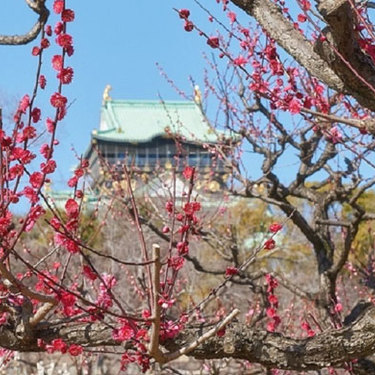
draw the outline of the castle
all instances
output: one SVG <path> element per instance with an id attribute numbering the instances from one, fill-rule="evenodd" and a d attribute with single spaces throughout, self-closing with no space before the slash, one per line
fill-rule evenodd
<path id="1" fill-rule="evenodd" d="M 200 104 L 200 92 L 195 88 L 195 101 L 152 101 L 114 100 L 109 95 L 110 85 L 104 91 L 100 117 L 99 129 L 92 131 L 90 144 L 83 157 L 89 160 L 93 187 L 97 189 L 104 186 L 109 187 L 111 180 L 106 172 L 110 169 L 120 169 L 124 163 L 146 181 L 150 180 L 156 171 L 167 171 L 173 168 L 178 172 L 182 171 L 185 166 L 195 167 L 200 177 L 199 182 L 207 190 L 216 191 L 223 187 L 228 171 L 220 157 L 213 151 L 216 146 L 225 139 L 226 134 L 212 128 L 205 117 Z"/>

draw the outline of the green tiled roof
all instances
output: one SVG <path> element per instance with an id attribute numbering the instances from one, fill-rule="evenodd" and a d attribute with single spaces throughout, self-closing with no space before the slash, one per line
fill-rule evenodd
<path id="1" fill-rule="evenodd" d="M 158 136 L 162 136 L 166 135 L 166 128 L 169 128 L 172 133 L 184 137 L 186 141 L 195 142 L 206 142 L 213 143 L 218 142 L 218 132 L 211 129 L 209 125 L 205 120 L 200 109 L 194 102 L 184 101 L 146 101 L 112 100 L 104 101 L 101 111 L 100 126 L 99 130 L 93 132 L 94 139 L 121 142 L 147 142 Z"/>

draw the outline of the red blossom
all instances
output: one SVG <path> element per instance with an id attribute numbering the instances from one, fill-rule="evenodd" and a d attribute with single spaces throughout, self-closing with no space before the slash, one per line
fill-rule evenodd
<path id="1" fill-rule="evenodd" d="M 27 232 L 31 231 L 35 223 L 39 218 L 40 216 L 44 215 L 46 211 L 39 205 L 36 205 L 31 208 L 26 221 L 25 224 L 25 231 Z"/>
<path id="2" fill-rule="evenodd" d="M 35 109 L 34 107 L 31 113 L 32 120 L 35 124 L 36 123 L 40 120 L 41 114 L 41 110 L 39 108 L 35 107 Z"/>
<path id="3" fill-rule="evenodd" d="M 316 336 L 315 335 L 315 333 L 313 329 L 312 331 L 310 324 L 306 322 L 302 322 L 301 324 L 301 328 L 306 331 L 307 335 L 310 337 Z"/>
<path id="4" fill-rule="evenodd" d="M 68 252 L 72 253 L 70 254 L 75 254 L 79 253 L 80 249 L 80 248 L 78 244 L 75 240 L 70 240 L 72 239 L 65 238 L 64 245 L 64 246 Z"/>
<path id="5" fill-rule="evenodd" d="M 94 281 L 97 279 L 97 275 L 96 274 L 89 265 L 83 265 L 83 272 L 84 276 L 88 278 L 89 280 Z"/>
<path id="6" fill-rule="evenodd" d="M 201 207 L 201 203 L 199 202 L 194 201 L 194 202 L 191 203 L 193 207 L 193 211 L 195 212 L 200 211 Z"/>
<path id="7" fill-rule="evenodd" d="M 12 180 L 16 178 L 17 177 L 22 176 L 24 172 L 24 168 L 23 165 L 19 164 L 17 164 L 9 168 L 7 179 L 10 180 Z"/>
<path id="8" fill-rule="evenodd" d="M 84 158 L 81 162 L 81 167 L 84 168 L 88 168 L 89 166 L 89 160 L 85 159 Z"/>
<path id="9" fill-rule="evenodd" d="M 266 309 L 266 315 L 270 318 L 272 318 L 277 315 L 277 312 L 275 308 L 270 307 Z"/>
<path id="10" fill-rule="evenodd" d="M 79 206 L 77 202 L 73 199 L 72 198 L 68 199 L 65 205 L 65 210 L 69 218 L 77 218 L 79 215 Z"/>
<path id="11" fill-rule="evenodd" d="M 230 277 L 239 273 L 239 272 L 238 268 L 231 266 L 230 266 L 226 268 L 225 276 L 228 277 Z"/>
<path id="12" fill-rule="evenodd" d="M 327 138 L 334 144 L 339 143 L 342 141 L 342 134 L 339 129 L 335 126 L 333 127 L 332 127 Z"/>
<path id="13" fill-rule="evenodd" d="M 40 149 L 40 153 L 47 159 L 50 155 L 51 150 L 48 144 L 46 143 L 42 145 Z"/>
<path id="14" fill-rule="evenodd" d="M 186 20 L 184 25 L 184 29 L 185 31 L 190 32 L 194 29 L 194 25 L 193 22 L 192 22 L 188 20 Z"/>
<path id="15" fill-rule="evenodd" d="M 60 93 L 57 92 L 53 94 L 50 99 L 51 105 L 56 108 L 61 108 L 65 106 L 67 102 L 67 98 L 60 94 Z"/>
<path id="16" fill-rule="evenodd" d="M 183 208 L 184 213 L 185 211 L 186 216 L 187 216 L 191 217 L 194 213 L 194 205 L 193 207 L 192 203 L 189 202 L 185 203 L 185 204 Z"/>
<path id="17" fill-rule="evenodd" d="M 64 7 L 64 0 L 54 0 L 53 9 L 56 14 L 60 14 L 63 11 Z"/>
<path id="18" fill-rule="evenodd" d="M 62 12 L 61 18 L 63 22 L 70 22 L 74 21 L 75 17 L 75 14 L 73 10 L 71 9 L 64 9 Z"/>
<path id="19" fill-rule="evenodd" d="M 32 49 L 32 55 L 34 56 L 38 56 L 40 53 L 40 48 L 36 46 L 35 45 Z"/>
<path id="20" fill-rule="evenodd" d="M 67 185 L 68 183 L 68 186 L 72 188 L 76 186 L 78 182 L 78 178 L 75 176 L 74 176 L 69 179 Z"/>
<path id="21" fill-rule="evenodd" d="M 342 311 L 343 309 L 343 307 L 341 303 L 337 303 L 334 308 L 335 312 L 338 313 Z"/>
<path id="22" fill-rule="evenodd" d="M 61 69 L 57 76 L 58 79 L 64 84 L 68 84 L 72 82 L 73 76 L 74 73 L 72 68 L 70 67 L 65 68 Z"/>
<path id="23" fill-rule="evenodd" d="M 39 85 L 41 89 L 44 89 L 46 85 L 46 77 L 44 75 L 40 75 L 39 79 L 38 83 L 39 81 Z"/>
<path id="24" fill-rule="evenodd" d="M 302 23 L 303 23 L 307 20 L 307 16 L 304 14 L 298 14 L 298 18 L 297 16 L 299 22 Z"/>
<path id="25" fill-rule="evenodd" d="M 84 170 L 81 168 L 77 168 L 76 170 L 75 168 L 74 174 L 77 178 L 81 178 L 84 174 Z"/>
<path id="26" fill-rule="evenodd" d="M 44 49 L 48 48 L 50 45 L 50 43 L 48 39 L 47 38 L 43 38 L 41 41 L 41 48 Z"/>
<path id="27" fill-rule="evenodd" d="M 74 53 L 74 48 L 71 44 L 71 46 L 67 47 L 65 50 L 67 54 L 69 57 L 73 55 Z"/>
<path id="28" fill-rule="evenodd" d="M 242 66 L 246 64 L 249 61 L 241 55 L 236 58 L 234 59 L 233 60 L 234 65 L 238 66 Z"/>
<path id="29" fill-rule="evenodd" d="M 51 25 L 46 25 L 45 28 L 45 32 L 47 36 L 51 36 L 52 34 L 52 30 Z"/>
<path id="30" fill-rule="evenodd" d="M 271 250 L 275 248 L 276 244 L 274 239 L 268 239 L 264 244 L 264 248 L 267 250 Z"/>
<path id="31" fill-rule="evenodd" d="M 84 194 L 82 190 L 76 190 L 76 193 L 75 194 L 76 198 L 80 199 L 83 198 Z"/>
<path id="32" fill-rule="evenodd" d="M 173 306 L 176 300 L 174 299 L 159 298 L 158 303 L 163 309 L 167 309 Z"/>
<path id="33" fill-rule="evenodd" d="M 310 10 L 311 6 L 311 4 L 309 0 L 301 0 L 300 4 L 301 4 L 303 10 L 306 11 Z"/>
<path id="34" fill-rule="evenodd" d="M 134 330 L 130 323 L 126 320 L 122 320 L 122 324 L 120 328 L 116 329 L 112 332 L 112 336 L 116 341 L 120 341 L 120 342 L 129 340 L 133 338 L 134 338 L 135 334 Z"/>
<path id="35" fill-rule="evenodd" d="M 275 315 L 274 317 L 273 315 L 272 321 L 267 324 L 267 331 L 271 332 L 275 332 L 277 328 L 281 322 L 281 320 L 279 316 Z"/>
<path id="36" fill-rule="evenodd" d="M 177 249 L 179 254 L 180 255 L 182 256 L 188 254 L 189 250 L 189 247 L 187 242 L 178 242 L 176 246 Z"/>
<path id="37" fill-rule="evenodd" d="M 51 226 L 55 229 L 58 230 L 59 230 L 61 226 L 61 222 L 60 221 L 57 217 L 53 217 L 50 221 Z"/>
<path id="38" fill-rule="evenodd" d="M 267 298 L 269 302 L 269 303 L 277 308 L 278 306 L 278 300 L 277 296 L 276 296 L 273 294 L 269 294 Z"/>
<path id="39" fill-rule="evenodd" d="M 42 173 L 40 172 L 35 172 L 31 174 L 29 180 L 30 183 L 33 188 L 38 189 L 42 185 L 44 177 Z"/>
<path id="40" fill-rule="evenodd" d="M 57 22 L 54 28 L 54 33 L 57 35 L 61 34 L 63 30 L 64 26 L 62 22 L 58 21 L 60 22 Z"/>
<path id="41" fill-rule="evenodd" d="M 194 167 L 186 166 L 183 171 L 182 173 L 184 177 L 186 180 L 190 180 L 194 175 L 195 172 L 195 168 Z"/>
<path id="42" fill-rule="evenodd" d="M 222 337 L 225 336 L 226 331 L 226 327 L 221 328 L 223 329 L 218 330 L 216 334 L 218 337 Z"/>
<path id="43" fill-rule="evenodd" d="M 300 113 L 302 106 L 299 100 L 295 98 L 293 98 L 289 103 L 288 108 L 291 114 L 296 114 Z"/>
<path id="44" fill-rule="evenodd" d="M 55 160 L 51 159 L 46 163 L 41 163 L 40 167 L 41 167 L 42 172 L 46 174 L 49 174 L 54 172 L 57 166 Z"/>
<path id="45" fill-rule="evenodd" d="M 179 12 L 179 17 L 182 19 L 187 19 L 190 15 L 190 11 L 187 9 L 180 9 Z"/>
<path id="46" fill-rule="evenodd" d="M 282 229 L 282 225 L 278 223 L 274 223 L 269 226 L 269 231 L 273 233 L 276 233 Z"/>
<path id="47" fill-rule="evenodd" d="M 66 107 L 64 106 L 65 107 L 61 107 L 57 109 L 57 117 L 58 121 L 60 121 L 65 117 L 66 113 Z M 55 140 L 54 142 L 59 142 L 56 140 Z M 55 144 L 57 143 L 53 143 Z"/>
<path id="48" fill-rule="evenodd" d="M 267 293 L 269 293 L 273 291 L 278 285 L 278 281 L 271 275 L 270 274 L 266 274 L 265 276 L 267 284 L 268 284 Z"/>
<path id="49" fill-rule="evenodd" d="M 56 43 L 61 47 L 66 49 L 72 46 L 73 40 L 72 36 L 68 34 L 64 33 L 60 33 L 57 37 L 56 39 Z"/>
<path id="50" fill-rule="evenodd" d="M 50 352 L 58 351 L 62 353 L 66 353 L 67 349 L 67 344 L 61 339 L 54 339 L 53 341 L 52 339 L 51 345 L 47 345 L 46 348 L 47 352 L 51 353 Z M 52 348 L 52 351 L 51 350 Z"/>
<path id="51" fill-rule="evenodd" d="M 167 211 L 167 212 L 171 213 L 173 212 L 173 208 L 174 206 L 173 202 L 170 201 L 166 202 L 165 207 L 165 208 Z"/>
<path id="52" fill-rule="evenodd" d="M 74 344 L 72 344 L 68 349 L 69 354 L 73 356 L 77 356 L 81 354 L 82 354 L 83 350 L 82 346 Z"/>
<path id="53" fill-rule="evenodd" d="M 72 306 L 75 304 L 76 298 L 74 295 L 68 292 L 63 291 L 60 296 L 59 299 L 62 303 L 63 305 L 71 307 Z"/>
<path id="54" fill-rule="evenodd" d="M 21 100 L 19 105 L 18 110 L 22 112 L 23 113 L 25 113 L 30 104 L 30 100 L 29 95 L 24 95 L 24 96 Z"/>
<path id="55" fill-rule="evenodd" d="M 168 259 L 168 266 L 177 271 L 181 269 L 183 267 L 185 260 L 183 257 L 179 256 L 175 256 Z"/>
<path id="56" fill-rule="evenodd" d="M 31 150 L 26 150 L 22 148 L 18 147 L 14 147 L 11 152 L 11 160 L 18 160 L 23 164 L 27 164 L 31 162 L 31 161 L 37 156 L 30 151 Z"/>
<path id="57" fill-rule="evenodd" d="M 55 123 L 52 119 L 48 118 L 47 118 L 46 122 L 46 126 L 47 130 L 49 133 L 53 133 L 53 132 L 55 129 Z"/>
<path id="58" fill-rule="evenodd" d="M 228 18 L 229 18 L 231 23 L 234 23 L 236 20 L 236 13 L 235 13 L 231 11 L 230 10 L 227 14 Z"/>
<path id="59" fill-rule="evenodd" d="M 212 36 L 207 39 L 207 44 L 212 48 L 219 48 L 219 38 L 216 36 Z"/>
<path id="60" fill-rule="evenodd" d="M 19 194 L 24 196 L 31 202 L 29 203 L 34 203 L 38 202 L 39 198 L 35 191 L 32 187 L 28 186 L 26 186 Z"/>
<path id="61" fill-rule="evenodd" d="M 20 141 L 22 142 L 26 140 L 35 138 L 36 136 L 36 131 L 35 127 L 31 126 L 28 126 L 23 129 L 22 136 L 20 136 Z M 18 137 L 17 140 L 18 142 Z"/>
<path id="62" fill-rule="evenodd" d="M 178 213 L 176 216 L 176 220 L 181 222 L 182 220 L 183 222 L 184 217 L 185 216 L 181 213 Z"/>

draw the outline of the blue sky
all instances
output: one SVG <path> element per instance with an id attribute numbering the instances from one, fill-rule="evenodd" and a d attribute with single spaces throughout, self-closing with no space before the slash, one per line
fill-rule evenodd
<path id="1" fill-rule="evenodd" d="M 78 1 L 67 0 L 67 7 L 71 6 L 76 14 L 76 19 L 68 28 L 74 39 L 75 53 L 67 63 L 74 68 L 75 74 L 72 84 L 65 87 L 64 92 L 72 103 L 67 116 L 57 131 L 60 145 L 56 150 L 55 157 L 58 163 L 58 170 L 54 176 L 54 188 L 64 189 L 72 167 L 77 163 L 72 147 L 81 155 L 89 145 L 91 131 L 99 126 L 99 115 L 103 91 L 106 85 L 110 83 L 113 88 L 111 95 L 114 99 L 158 99 L 159 94 L 165 100 L 182 99 L 160 74 L 156 66 L 157 62 L 179 88 L 188 94 L 193 93 L 189 76 L 203 88 L 203 73 L 207 65 L 202 54 L 216 52 L 208 47 L 204 38 L 200 38 L 196 32 L 188 33 L 183 29 L 183 22 L 173 9 L 189 8 L 191 12 L 191 19 L 210 35 L 216 34 L 217 24 L 207 22 L 208 16 L 191 0 L 164 0 L 160 1 L 140 0 L 112 0 L 108 2 L 82 0 Z M 4 108 L 4 112 L 11 113 L 19 98 L 32 91 L 37 58 L 31 56 L 31 48 L 36 42 L 25 46 L 0 47 L 0 103 Z M 2 0 L 2 11 L 0 15 L 0 34 L 24 33 L 32 26 L 36 18 L 35 14 L 28 9 L 24 0 Z M 282 177 L 290 176 L 293 171 L 288 157 L 278 168 Z M 251 154 L 246 157 L 246 162 L 251 168 L 250 174 L 254 174 L 254 164 L 259 165 L 258 158 Z M 42 108 L 48 107 L 49 95 L 41 94 L 37 104 Z M 51 75 L 50 58 L 45 60 L 45 71 L 49 72 L 48 82 L 55 81 Z M 207 5 L 223 14 L 215 0 L 211 0 Z M 51 14 L 50 22 L 53 26 L 57 18 Z M 243 13 L 234 7 L 232 8 L 239 14 Z M 52 5 L 52 0 L 47 0 L 48 5 Z M 54 51 L 48 51 L 51 57 Z"/>
<path id="2" fill-rule="evenodd" d="M 142 0 L 80 1 L 66 1 L 76 12 L 76 21 L 69 26 L 74 39 L 75 53 L 68 63 L 76 70 L 73 82 L 65 91 L 70 100 L 74 100 L 67 117 L 61 125 L 57 136 L 61 143 L 55 156 L 59 164 L 59 171 L 55 176 L 56 183 L 66 180 L 69 175 L 69 168 L 75 164 L 74 154 L 70 150 L 73 145 L 79 154 L 84 152 L 89 143 L 91 131 L 98 126 L 101 101 L 103 90 L 107 83 L 113 86 L 111 97 L 118 99 L 157 99 L 159 94 L 166 100 L 181 99 L 160 74 L 156 66 L 158 62 L 180 88 L 190 94 L 192 89 L 188 78 L 190 74 L 201 86 L 205 63 L 202 57 L 202 51 L 207 50 L 205 41 L 194 33 L 188 33 L 183 30 L 183 23 L 173 9 L 189 8 L 195 21 L 204 22 L 208 32 L 215 33 L 215 25 L 206 22 L 207 16 L 197 9 L 192 0 L 166 0 L 158 1 Z M 4 107 L 5 112 L 10 112 L 15 105 L 17 99 L 32 90 L 36 61 L 29 51 L 36 42 L 26 46 L 0 47 L 0 102 Z M 21 34 L 28 30 L 35 20 L 35 15 L 28 9 L 23 0 L 2 0 L 2 11 L 0 15 L 0 34 L 14 33 Z M 48 100 L 48 96 L 41 95 L 38 104 L 43 108 Z M 53 25 L 55 18 L 50 17 L 50 21 Z M 51 71 L 47 65 L 45 71 Z M 50 5 L 53 0 L 46 0 Z M 44 64 L 49 64 L 49 58 Z"/>

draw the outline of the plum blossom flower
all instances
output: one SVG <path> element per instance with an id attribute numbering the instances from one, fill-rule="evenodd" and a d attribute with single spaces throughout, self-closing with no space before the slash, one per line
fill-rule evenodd
<path id="1" fill-rule="evenodd" d="M 64 84 L 68 84 L 72 82 L 74 72 L 72 68 L 71 67 L 67 67 L 60 70 L 57 76 L 58 79 Z"/>
<path id="2" fill-rule="evenodd" d="M 212 36 L 207 39 L 207 43 L 210 47 L 216 49 L 214 48 L 219 48 L 219 38 L 216 36 Z"/>
<path id="3" fill-rule="evenodd" d="M 271 250 L 275 248 L 276 245 L 275 240 L 271 239 L 268 239 L 264 244 L 264 248 L 267 250 Z"/>
<path id="4" fill-rule="evenodd" d="M 248 59 L 247 59 L 241 55 L 236 58 L 234 59 L 233 60 L 234 65 L 238 66 L 242 66 L 246 64 L 248 61 Z"/>
<path id="5" fill-rule="evenodd" d="M 193 22 L 192 22 L 188 20 L 186 20 L 184 26 L 185 31 L 190 32 L 194 29 L 194 25 Z"/>
<path id="6" fill-rule="evenodd" d="M 72 36 L 69 34 L 64 33 L 60 33 L 57 37 L 56 39 L 56 43 L 61 47 L 66 49 L 72 46 L 73 40 Z"/>
<path id="7" fill-rule="evenodd" d="M 187 9 L 180 9 L 179 12 L 179 17 L 182 19 L 187 19 L 190 15 L 190 11 Z"/>
<path id="8" fill-rule="evenodd" d="M 53 94 L 50 99 L 51 105 L 56 108 L 62 108 L 66 105 L 67 101 L 67 98 L 59 93 L 57 92 Z"/>
<path id="9" fill-rule="evenodd" d="M 296 114 L 300 113 L 301 109 L 301 104 L 299 100 L 295 98 L 293 98 L 289 103 L 288 108 L 291 114 Z"/>
<path id="10" fill-rule="evenodd" d="M 183 171 L 183 173 L 182 173 L 185 179 L 187 180 L 191 179 L 191 178 L 194 174 L 195 170 L 194 167 L 186 166 Z"/>
<path id="11" fill-rule="evenodd" d="M 231 277 L 232 276 L 238 274 L 239 271 L 238 268 L 231 266 L 230 266 L 226 268 L 225 276 L 227 277 Z"/>
<path id="12" fill-rule="evenodd" d="M 75 17 L 75 14 L 73 10 L 71 9 L 65 9 L 62 11 L 61 18 L 63 22 L 70 22 L 74 21 Z"/>
<path id="13" fill-rule="evenodd" d="M 77 202 L 73 199 L 71 198 L 67 200 L 65 206 L 65 210 L 69 218 L 77 218 L 79 214 L 79 206 Z"/>
<path id="14" fill-rule="evenodd" d="M 53 5 L 53 9 L 56 14 L 59 14 L 63 11 L 64 7 L 64 1 L 62 0 L 55 0 Z"/>
<path id="15" fill-rule="evenodd" d="M 83 350 L 82 346 L 74 344 L 72 344 L 68 349 L 69 354 L 73 356 L 77 356 L 81 354 L 82 354 Z"/>
<path id="16" fill-rule="evenodd" d="M 44 75 L 40 75 L 39 80 L 38 82 L 41 89 L 44 89 L 46 85 L 46 77 Z"/>
<path id="17" fill-rule="evenodd" d="M 277 233 L 278 232 L 282 229 L 282 225 L 278 223 L 274 223 L 269 226 L 269 231 L 273 233 Z"/>

